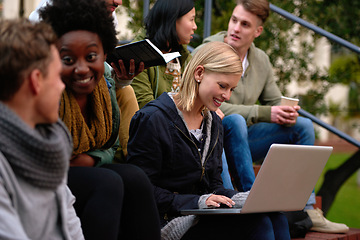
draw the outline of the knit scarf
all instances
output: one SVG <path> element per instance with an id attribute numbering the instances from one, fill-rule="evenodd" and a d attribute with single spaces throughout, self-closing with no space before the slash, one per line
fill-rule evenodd
<path id="1" fill-rule="evenodd" d="M 71 137 L 64 124 L 60 121 L 54 124 L 39 124 L 33 129 L 25 123 L 10 109 L 4 104 L 0 102 L 0 151 L 5 157 L 14 171 L 14 173 L 36 187 L 54 190 L 63 180 L 67 171 L 72 148 Z"/>
<path id="2" fill-rule="evenodd" d="M 77 154 L 101 148 L 110 138 L 112 131 L 112 106 L 109 91 L 104 77 L 103 77 L 89 96 L 90 101 L 88 102 L 91 108 L 90 122 L 87 124 L 81 112 L 81 110 L 72 92 L 67 89 L 62 94 L 59 113 L 60 117 L 64 122 L 68 128 L 73 138 L 73 154 Z"/>

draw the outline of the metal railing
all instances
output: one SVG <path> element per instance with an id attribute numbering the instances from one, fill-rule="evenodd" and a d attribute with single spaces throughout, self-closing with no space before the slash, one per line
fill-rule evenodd
<path id="1" fill-rule="evenodd" d="M 357 46 L 337 36 L 302 19 L 280 8 L 270 3 L 270 9 L 275 12 L 282 16 L 307 28 L 327 38 L 332 41 L 337 43 L 347 48 L 356 53 L 360 54 L 360 47 Z M 324 122 L 308 112 L 300 108 L 299 114 L 310 119 L 315 123 L 331 132 L 355 146 L 360 149 L 360 142 L 348 135 L 334 127 Z"/>
<path id="2" fill-rule="evenodd" d="M 333 126 L 324 122 L 310 113 L 302 109 L 301 109 L 297 112 L 301 115 L 308 118 L 314 122 L 315 123 L 331 132 L 350 143 L 351 144 L 359 148 L 360 150 L 360 142 L 343 132 L 339 130 Z"/>
<path id="3" fill-rule="evenodd" d="M 294 15 L 270 3 L 270 9 L 274 12 L 275 12 L 284 17 L 305 27 L 327 38 L 332 41 L 337 43 L 359 54 L 360 54 L 360 47 L 357 46 L 333 34 L 324 30 L 324 29 L 318 27 Z"/>

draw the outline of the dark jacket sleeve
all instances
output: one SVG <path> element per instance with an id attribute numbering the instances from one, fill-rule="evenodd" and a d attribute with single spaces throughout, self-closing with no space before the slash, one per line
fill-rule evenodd
<path id="1" fill-rule="evenodd" d="M 169 149 L 171 149 L 171 143 L 165 139 L 171 139 L 171 135 L 167 129 L 168 121 L 155 112 L 147 113 L 139 110 L 134 116 L 131 122 L 130 127 L 128 147 L 128 162 L 136 165 L 143 169 L 150 179 L 154 187 L 155 197 L 160 215 L 164 215 L 165 213 L 177 215 L 181 209 L 192 208 L 198 208 L 199 195 L 191 194 L 179 194 L 160 187 L 161 181 L 163 181 L 161 174 L 162 165 L 164 161 L 164 158 L 170 157 Z"/>

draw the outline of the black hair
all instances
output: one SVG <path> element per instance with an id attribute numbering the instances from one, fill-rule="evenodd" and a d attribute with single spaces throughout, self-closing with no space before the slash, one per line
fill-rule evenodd
<path id="1" fill-rule="evenodd" d="M 179 39 L 176 30 L 176 20 L 180 18 L 186 14 L 194 8 L 194 0 L 157 0 L 145 20 L 145 26 L 147 38 L 149 38 L 158 48 L 167 52 L 171 49 L 177 52 L 180 48 Z"/>
<path id="2" fill-rule="evenodd" d="M 107 10 L 105 1 L 101 0 L 52 0 L 52 2 L 39 10 L 39 13 L 41 20 L 50 24 L 59 38 L 63 35 L 71 31 L 84 30 L 97 34 L 102 42 L 105 54 L 111 52 L 117 44 L 116 33 L 115 27 L 113 22 L 113 18 L 110 11 Z"/>

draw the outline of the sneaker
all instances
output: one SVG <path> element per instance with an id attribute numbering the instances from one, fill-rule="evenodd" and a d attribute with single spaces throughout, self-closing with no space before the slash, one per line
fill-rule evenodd
<path id="1" fill-rule="evenodd" d="M 313 224 L 313 227 L 309 230 L 314 231 L 326 233 L 345 233 L 349 231 L 349 227 L 347 225 L 340 223 L 335 223 L 328 220 L 323 216 L 323 212 L 319 209 L 318 208 L 316 209 L 306 210 Z"/>

